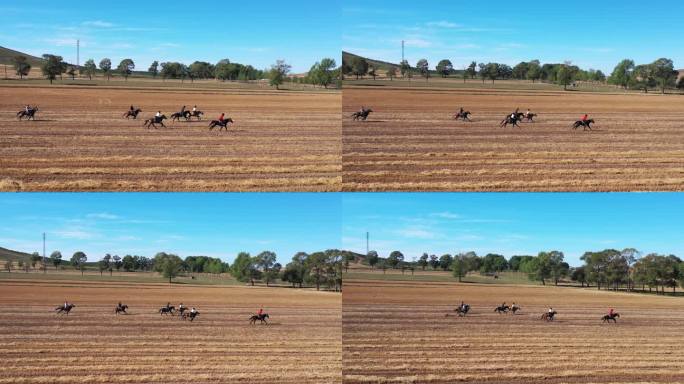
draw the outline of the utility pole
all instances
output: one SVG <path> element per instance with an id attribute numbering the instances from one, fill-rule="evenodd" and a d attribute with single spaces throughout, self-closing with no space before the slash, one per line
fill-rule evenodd
<path id="1" fill-rule="evenodd" d="M 402 64 L 405 59 L 404 54 L 404 48 L 405 42 L 406 41 L 402 40 Z"/>
<path id="2" fill-rule="evenodd" d="M 366 255 L 370 254 L 369 253 L 369 232 L 366 232 Z"/>
<path id="3" fill-rule="evenodd" d="M 44 272 L 46 275 L 47 268 L 46 251 L 45 252 L 46 247 L 45 246 L 46 236 L 44 231 L 43 236 L 43 266 Z"/>
<path id="4" fill-rule="evenodd" d="M 80 69 L 80 40 L 77 40 L 77 69 L 81 70 Z"/>

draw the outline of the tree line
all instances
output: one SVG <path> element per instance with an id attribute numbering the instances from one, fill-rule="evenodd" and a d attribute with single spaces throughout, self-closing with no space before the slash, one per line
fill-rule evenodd
<path id="1" fill-rule="evenodd" d="M 570 281 L 585 286 L 595 286 L 599 289 L 626 290 L 647 290 L 662 294 L 670 287 L 675 293 L 677 285 L 684 287 L 684 262 L 676 255 L 662 255 L 655 253 L 648 254 L 642 257 L 642 253 L 634 248 L 628 248 L 621 250 L 612 249 L 585 252 L 580 259 L 584 264 L 573 268 L 565 261 L 564 253 L 556 250 L 540 252 L 536 255 L 516 255 L 507 259 L 504 255 L 491 253 L 481 256 L 473 252 L 437 255 L 424 253 L 414 261 L 406 261 L 402 251 L 391 251 L 386 258 L 380 257 L 376 251 L 370 251 L 362 260 L 373 268 L 386 269 L 400 269 L 404 272 L 427 269 L 449 271 L 460 281 L 469 273 L 475 272 L 485 275 L 496 275 L 501 272 L 512 271 L 527 274 L 528 278 L 543 284 L 552 283 L 556 285 L 563 281 Z"/>
<path id="2" fill-rule="evenodd" d="M 196 61 L 189 65 L 178 62 L 164 62 L 154 61 L 147 70 L 148 74 L 154 78 L 160 76 L 164 79 L 188 79 L 192 82 L 196 79 L 213 79 L 225 81 L 248 81 L 264 79 L 268 79 L 270 85 L 278 89 L 286 80 L 295 81 L 295 78 L 290 77 L 291 66 L 283 60 L 279 60 L 268 69 L 260 70 L 248 65 L 232 62 L 228 59 L 224 59 L 214 64 L 202 61 Z M 110 58 L 103 58 L 97 65 L 94 59 L 88 59 L 80 68 L 66 63 L 60 55 L 44 54 L 41 68 L 43 75 L 52 83 L 58 76 L 61 80 L 64 73 L 74 79 L 77 73 L 86 76 L 90 79 L 99 72 L 109 80 L 113 74 L 119 74 L 127 80 L 133 73 L 136 67 L 134 61 L 129 58 L 123 59 L 115 68 Z M 327 88 L 339 81 L 339 70 L 334 59 L 324 58 L 313 65 L 307 74 L 303 78 L 303 82 Z M 31 66 L 26 57 L 20 55 L 13 58 L 13 63 L 16 73 L 22 79 L 30 73 Z"/>
<path id="3" fill-rule="evenodd" d="M 486 63 L 473 61 L 463 70 L 457 71 L 449 59 L 441 59 L 431 71 L 428 59 L 419 59 L 413 68 L 406 59 L 397 66 L 391 66 L 387 69 L 386 76 L 391 80 L 397 76 L 397 68 L 403 77 L 411 79 L 414 72 L 428 80 L 433 73 L 444 78 L 455 75 L 459 72 L 464 82 L 469 78 L 474 79 L 478 77 L 484 82 L 488 80 L 492 81 L 509 79 L 539 81 L 562 85 L 565 89 L 576 81 L 606 83 L 628 88 L 640 89 L 647 92 L 649 88 L 659 88 L 663 94 L 667 88 L 673 88 L 684 89 L 684 77 L 678 78 L 679 72 L 674 69 L 673 60 L 665 58 L 661 58 L 649 64 L 635 65 L 633 60 L 626 59 L 619 63 L 609 77 L 600 70 L 580 68 L 569 61 L 562 63 L 550 63 L 542 64 L 538 59 L 519 63 L 512 67 L 506 64 L 493 62 Z M 376 78 L 377 69 L 364 58 L 356 56 L 349 58 L 343 56 L 342 73 L 345 77 L 351 75 L 358 79 L 367 75 Z"/>

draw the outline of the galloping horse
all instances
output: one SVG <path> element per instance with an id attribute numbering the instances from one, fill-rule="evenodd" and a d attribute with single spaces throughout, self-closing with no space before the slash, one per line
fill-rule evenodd
<path id="1" fill-rule="evenodd" d="M 20 121 L 23 117 L 27 117 L 27 120 L 31 120 L 32 118 L 35 122 L 35 115 L 38 110 L 37 106 L 34 107 L 27 110 L 29 111 L 23 110 L 22 110 L 16 113 L 16 115 Z"/>
<path id="2" fill-rule="evenodd" d="M 369 108 L 368 109 L 364 108 L 361 109 L 363 110 L 353 113 L 351 116 L 355 121 L 361 119 L 359 120 L 365 121 L 373 110 Z"/>
<path id="3" fill-rule="evenodd" d="M 123 304 L 125 305 L 117 305 L 115 309 L 115 315 L 117 315 L 120 313 L 127 314 L 128 305 Z"/>
<path id="4" fill-rule="evenodd" d="M 204 114 L 203 112 L 199 110 L 194 110 L 196 111 L 191 111 L 189 116 L 188 119 L 193 118 L 191 117 L 196 117 L 199 122 L 201 120 L 201 116 Z"/>
<path id="5" fill-rule="evenodd" d="M 156 124 L 160 124 L 162 127 L 166 128 L 166 127 L 163 122 L 163 120 L 168 118 L 164 115 L 159 116 L 161 117 L 155 117 L 148 119 L 145 120 L 143 126 L 147 127 L 148 129 L 151 127 L 155 127 L 153 128 L 157 129 Z"/>
<path id="6" fill-rule="evenodd" d="M 186 119 L 187 122 L 190 118 L 191 112 L 189 111 L 184 111 L 181 115 L 181 112 L 177 112 L 170 115 L 172 119 L 172 121 L 180 121 L 181 116 L 182 117 Z"/>
<path id="7" fill-rule="evenodd" d="M 617 320 L 615 319 L 620 318 L 620 317 L 619 313 L 614 313 L 611 315 L 604 315 L 602 318 L 602 322 L 610 322 L 610 320 L 614 321 L 616 324 Z"/>
<path id="8" fill-rule="evenodd" d="M 458 111 L 460 112 L 456 112 L 453 117 L 454 120 L 462 119 L 463 121 L 467 121 L 472 122 L 472 120 L 468 117 L 473 114 L 469 111 L 464 111 L 462 112 Z"/>
<path id="9" fill-rule="evenodd" d="M 523 114 L 523 119 L 524 119 L 529 122 L 534 122 L 533 119 L 539 115 L 534 113 L 530 113 L 528 114 Z"/>
<path id="10" fill-rule="evenodd" d="M 182 320 L 184 320 L 188 319 L 192 322 L 193 321 L 195 317 L 199 315 L 199 312 L 197 311 L 193 312 L 192 312 L 180 314 Z"/>
<path id="11" fill-rule="evenodd" d="M 575 122 L 572 126 L 573 129 L 576 129 L 583 126 L 583 130 L 588 130 L 586 129 L 592 130 L 591 125 L 595 123 L 596 122 L 592 119 L 588 119 L 590 120 L 579 120 Z"/>
<path id="12" fill-rule="evenodd" d="M 517 311 L 522 309 L 521 308 L 521 307 L 517 305 L 515 305 L 515 304 L 511 306 L 510 309 L 513 314 L 516 314 Z"/>
<path id="13" fill-rule="evenodd" d="M 514 114 L 515 116 L 508 115 L 501 121 L 500 126 L 501 128 L 505 128 L 508 124 L 512 124 L 515 127 L 519 127 L 518 122 L 520 122 L 524 114 L 519 112 Z"/>
<path id="14" fill-rule="evenodd" d="M 64 305 L 61 305 L 55 308 L 55 312 L 56 310 L 58 315 L 63 313 L 67 315 L 69 314 L 72 309 L 77 305 L 74 304 L 69 304 L 65 307 Z"/>
<path id="15" fill-rule="evenodd" d="M 510 309 L 511 308 L 507 305 L 500 305 L 502 306 L 497 306 L 494 310 L 494 311 L 500 314 L 504 313 L 503 314 L 507 313 Z"/>
<path id="16" fill-rule="evenodd" d="M 124 117 L 128 120 L 131 116 L 134 119 L 136 119 L 138 114 L 143 111 L 139 108 L 138 108 L 134 110 L 129 110 L 124 113 L 123 116 Z"/>
<path id="17" fill-rule="evenodd" d="M 549 321 L 553 321 L 557 312 L 555 310 L 551 312 L 545 312 L 545 313 L 541 315 L 541 320 Z"/>
<path id="18" fill-rule="evenodd" d="M 470 305 L 468 304 L 464 304 L 463 307 L 459 306 L 454 310 L 458 315 L 459 317 L 463 317 L 466 316 L 470 309 Z"/>
<path id="19" fill-rule="evenodd" d="M 169 315 L 167 314 L 173 315 L 175 310 L 175 307 L 173 306 L 164 306 L 166 307 L 161 307 L 159 311 L 160 315 Z"/>
<path id="20" fill-rule="evenodd" d="M 213 130 L 214 127 L 219 126 L 219 131 L 220 131 L 224 128 L 225 128 L 227 132 L 228 128 L 228 124 L 233 123 L 235 122 L 230 118 L 225 118 L 227 119 L 219 120 L 212 120 L 208 126 L 209 130 Z"/>
<path id="21" fill-rule="evenodd" d="M 256 324 L 257 319 L 258 320 L 261 321 L 261 324 L 265 324 L 268 325 L 267 318 L 268 320 L 269 316 L 268 314 L 263 314 L 261 315 L 252 315 L 249 320 L 250 324 Z"/>

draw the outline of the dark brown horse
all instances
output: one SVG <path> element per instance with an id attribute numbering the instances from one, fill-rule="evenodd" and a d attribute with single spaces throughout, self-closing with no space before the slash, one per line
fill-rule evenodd
<path id="1" fill-rule="evenodd" d="M 117 315 L 120 313 L 127 314 L 128 305 L 123 304 L 125 305 L 117 305 L 115 309 L 115 315 Z"/>
<path id="2" fill-rule="evenodd" d="M 180 121 L 180 118 L 183 117 L 187 122 L 190 118 L 191 112 L 189 111 L 184 111 L 181 115 L 181 112 L 177 112 L 170 115 L 172 119 L 172 121 Z"/>
<path id="3" fill-rule="evenodd" d="M 129 119 L 131 117 L 134 119 L 136 119 L 139 113 L 143 111 L 139 108 L 135 109 L 126 111 L 123 115 L 126 119 Z"/>
<path id="4" fill-rule="evenodd" d="M 155 117 L 157 116 L 145 120 L 143 126 L 147 127 L 148 129 L 151 127 L 155 127 L 153 128 L 157 129 L 156 124 L 160 124 L 162 127 L 166 128 L 166 127 L 163 122 L 163 120 L 168 118 L 164 115 L 159 116 L 161 117 Z"/>
<path id="5" fill-rule="evenodd" d="M 365 121 L 373 110 L 369 108 L 362 108 L 361 111 L 356 112 L 351 115 L 351 116 L 355 121 L 360 120 Z"/>
<path id="6" fill-rule="evenodd" d="M 611 320 L 616 323 L 617 322 L 617 318 L 621 318 L 620 317 L 619 313 L 614 313 L 611 315 L 607 314 L 602 317 L 602 322 L 610 322 Z"/>
<path id="7" fill-rule="evenodd" d="M 19 120 L 23 120 L 23 117 L 27 117 L 27 120 L 34 120 L 35 122 L 35 115 L 38 110 L 37 106 L 28 109 L 28 111 L 24 109 L 25 110 L 18 111 L 16 115 Z"/>
<path id="8" fill-rule="evenodd" d="M 77 305 L 73 304 L 68 304 L 67 306 L 61 305 L 55 308 L 55 310 L 57 313 L 58 314 L 64 314 L 68 315 L 72 309 Z"/>
<path id="9" fill-rule="evenodd" d="M 218 126 L 220 131 L 225 128 L 227 132 L 228 128 L 229 123 L 234 123 L 234 121 L 230 118 L 225 118 L 227 119 L 219 120 L 212 120 L 208 126 L 209 130 L 213 130 L 214 127 Z"/>
<path id="10" fill-rule="evenodd" d="M 595 123 L 596 122 L 592 119 L 588 119 L 590 120 L 579 120 L 575 122 L 572 126 L 573 129 L 576 129 L 583 126 L 583 130 L 592 130 L 591 125 Z"/>
<path id="11" fill-rule="evenodd" d="M 173 306 L 164 306 L 166 307 L 161 307 L 159 310 L 160 315 L 169 315 L 169 314 L 173 316 L 175 309 L 175 307 Z"/>
<path id="12" fill-rule="evenodd" d="M 260 324 L 264 324 L 268 325 L 267 319 L 269 319 L 269 315 L 267 314 L 263 314 L 261 315 L 252 315 L 249 320 L 250 324 L 256 324 L 257 319 L 258 320 L 262 323 Z"/>
<path id="13" fill-rule="evenodd" d="M 551 312 L 545 312 L 545 313 L 541 315 L 541 320 L 549 321 L 553 321 L 557 312 L 555 310 Z"/>
<path id="14" fill-rule="evenodd" d="M 468 117 L 473 114 L 469 111 L 459 111 L 454 114 L 453 119 L 458 120 L 460 119 L 464 121 L 472 122 L 472 120 Z"/>

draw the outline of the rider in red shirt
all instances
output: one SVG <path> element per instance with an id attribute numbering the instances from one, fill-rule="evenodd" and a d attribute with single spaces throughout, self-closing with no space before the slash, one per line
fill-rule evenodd
<path id="1" fill-rule="evenodd" d="M 588 120 L 588 114 L 585 113 L 582 117 L 581 120 L 582 121 L 584 122 Z"/>
<path id="2" fill-rule="evenodd" d="M 258 316 L 261 317 L 263 313 L 263 308 L 260 308 L 258 312 Z"/>
<path id="3" fill-rule="evenodd" d="M 614 314 L 614 312 L 613 308 L 610 308 L 609 311 L 609 313 L 608 313 L 611 318 Z"/>
<path id="4" fill-rule="evenodd" d="M 226 113 L 222 113 L 219 118 L 218 120 L 221 122 L 223 121 L 225 114 Z"/>

